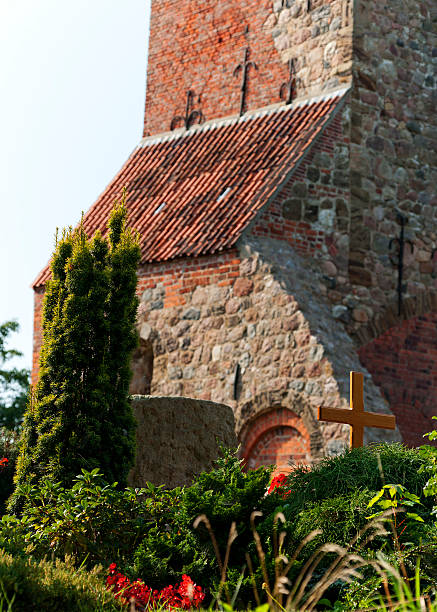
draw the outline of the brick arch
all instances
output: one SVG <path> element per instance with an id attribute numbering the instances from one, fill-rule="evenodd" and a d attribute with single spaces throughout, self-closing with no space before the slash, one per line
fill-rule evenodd
<path id="1" fill-rule="evenodd" d="M 358 351 L 360 359 L 383 394 L 396 418 L 404 443 L 410 446 L 418 446 L 425 443 L 423 434 L 435 428 L 435 422 L 430 418 L 437 413 L 437 311 L 433 311 L 397 321 L 397 325 L 390 328 L 366 344 L 362 345 Z"/>
<path id="2" fill-rule="evenodd" d="M 390 329 L 398 326 L 403 321 L 409 320 L 412 318 L 429 313 L 437 313 L 437 292 L 433 290 L 429 290 L 421 292 L 417 295 L 404 298 L 401 316 L 398 313 L 398 304 L 393 302 L 381 313 L 377 313 L 369 322 L 361 327 L 354 335 L 357 343 L 359 347 L 366 345 L 371 341 L 379 337 Z"/>
<path id="3" fill-rule="evenodd" d="M 291 390 L 276 390 L 259 394 L 241 406 L 237 415 L 237 437 L 241 444 L 240 456 L 244 457 L 255 442 L 254 434 L 257 440 L 265 433 L 275 428 L 291 428 L 308 440 L 308 456 L 311 460 L 323 457 L 323 442 L 320 424 L 317 420 L 314 410 L 309 408 L 307 400 L 303 395 Z M 288 434 L 293 437 L 296 432 L 289 430 Z M 283 433 L 276 431 L 277 437 L 281 437 Z M 279 440 L 275 441 L 279 444 Z"/>
<path id="4" fill-rule="evenodd" d="M 263 465 L 277 464 L 277 472 L 289 471 L 290 467 L 289 463 L 290 459 L 297 463 L 307 463 L 311 461 L 311 446 L 310 435 L 301 418 L 291 410 L 281 407 L 274 407 L 259 415 L 250 423 L 246 429 L 244 440 L 242 440 L 241 455 L 245 460 L 246 468 L 255 469 Z"/>

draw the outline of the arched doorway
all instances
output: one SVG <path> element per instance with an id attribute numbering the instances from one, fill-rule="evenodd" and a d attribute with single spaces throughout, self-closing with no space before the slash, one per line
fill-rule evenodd
<path id="1" fill-rule="evenodd" d="M 437 313 L 428 313 L 405 320 L 397 326 L 392 327 L 360 348 L 359 355 L 361 362 L 371 374 L 374 381 L 380 388 L 383 395 L 390 405 L 392 411 L 396 418 L 404 443 L 410 446 L 420 446 L 428 441 L 422 437 L 424 433 L 436 428 L 436 422 L 432 420 L 432 416 L 437 415 Z"/>
<path id="2" fill-rule="evenodd" d="M 301 418 L 292 411 L 279 406 L 264 412 L 248 424 L 242 443 L 241 455 L 245 460 L 246 469 L 255 469 L 261 466 L 275 464 L 277 467 L 274 473 L 289 472 L 291 468 L 289 463 L 307 463 L 311 461 L 310 440 L 308 432 Z"/>

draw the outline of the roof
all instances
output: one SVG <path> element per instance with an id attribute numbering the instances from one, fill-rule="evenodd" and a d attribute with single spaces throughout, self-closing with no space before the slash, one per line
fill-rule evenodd
<path id="1" fill-rule="evenodd" d="M 197 126 L 143 139 L 122 168 L 84 217 L 84 227 L 89 236 L 99 229 L 105 234 L 106 224 L 115 199 L 120 198 L 123 187 L 127 190 L 128 224 L 140 232 L 142 263 L 166 261 L 177 258 L 211 254 L 234 247 L 242 233 L 307 153 L 334 114 L 345 94 L 343 91 L 288 106 L 278 106 L 237 117 L 210 122 Z M 35 280 L 33 287 L 42 286 L 51 276 L 48 265 Z"/>

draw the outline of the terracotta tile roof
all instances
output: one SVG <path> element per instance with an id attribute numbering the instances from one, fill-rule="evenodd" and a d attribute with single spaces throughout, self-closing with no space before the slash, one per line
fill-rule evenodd
<path id="1" fill-rule="evenodd" d="M 293 106 L 271 108 L 236 118 L 214 122 L 143 140 L 111 183 L 85 215 L 84 226 L 89 235 L 98 229 L 103 231 L 114 200 L 120 197 L 122 189 L 126 185 L 130 225 L 141 233 L 142 263 L 164 261 L 176 258 L 211 254 L 234 246 L 244 230 L 309 150 L 332 116 L 346 93 L 343 91 Z M 48 265 L 35 280 L 34 287 L 42 285 L 51 276 Z"/>

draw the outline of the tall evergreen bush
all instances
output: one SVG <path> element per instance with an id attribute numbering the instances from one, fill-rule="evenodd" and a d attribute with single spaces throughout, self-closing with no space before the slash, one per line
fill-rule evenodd
<path id="1" fill-rule="evenodd" d="M 68 487 L 82 468 L 89 470 L 99 466 L 108 481 L 117 481 L 123 486 L 134 457 L 134 420 L 128 397 L 131 354 L 136 345 L 135 319 L 137 306 L 136 289 L 136 271 L 140 257 L 138 238 L 126 227 L 127 212 L 124 201 L 115 206 L 108 224 L 108 240 L 98 232 L 91 239 L 87 237 L 82 224 L 75 230 L 65 231 L 56 246 L 51 265 L 52 279 L 47 282 L 43 311 L 43 343 L 40 356 L 40 374 L 32 399 L 25 414 L 15 484 L 35 483 L 43 476 L 48 476 Z M 11 497 L 10 510 L 18 511 L 24 502 L 22 496 L 15 494 Z"/>

